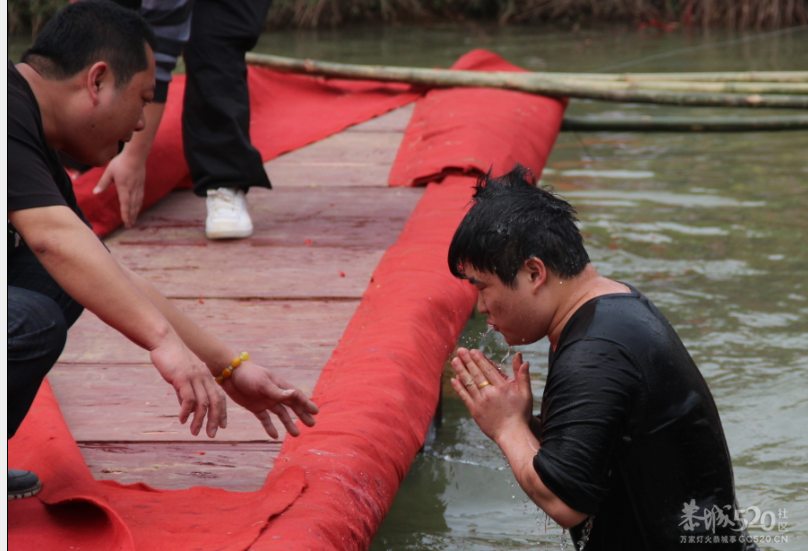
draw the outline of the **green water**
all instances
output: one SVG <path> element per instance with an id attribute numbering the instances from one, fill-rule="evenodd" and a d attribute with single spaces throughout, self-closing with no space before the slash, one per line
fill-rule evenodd
<path id="1" fill-rule="evenodd" d="M 782 538 L 760 546 L 784 551 L 808 549 L 808 430 L 798 428 L 808 420 L 808 253 L 808 132 L 703 134 L 561 133 L 543 178 L 577 206 L 593 263 L 602 274 L 633 284 L 651 298 L 671 320 L 706 377 L 720 409 L 733 461 L 740 505 L 785 514 L 786 531 L 751 530 L 754 535 Z M 675 32 L 663 35 L 616 27 L 574 33 L 534 28 L 457 25 L 426 28 L 358 28 L 333 31 L 272 33 L 262 37 L 257 51 L 346 62 L 445 67 L 471 48 L 485 47 L 528 69 L 584 72 L 644 59 L 622 69 L 631 71 L 808 70 L 808 30 L 766 36 Z M 472 550 L 560 548 L 560 530 L 523 497 L 497 447 L 483 436 L 458 399 L 446 393 L 443 410 L 443 425 L 424 453 L 418 456 L 374 542 L 371 550 Z M 569 114 L 729 114 L 719 109 L 683 109 L 573 101 Z M 493 334 L 485 334 L 484 318 L 477 316 L 470 321 L 461 341 L 502 359 L 508 348 Z M 531 363 L 535 396 L 541 397 L 546 367 L 547 341 L 520 348 Z M 10 57 L 17 58 L 28 40 L 10 39 Z M 755 111 L 729 111 L 750 116 Z"/>
<path id="2" fill-rule="evenodd" d="M 808 438 L 800 427 L 808 418 L 808 254 L 808 132 L 703 134 L 562 133 L 552 154 L 542 181 L 555 186 L 578 208 L 591 257 L 602 274 L 631 283 L 651 297 L 674 324 L 705 375 L 718 403 L 732 456 L 740 505 L 778 514 L 785 509 L 786 531 L 753 529 L 750 533 L 772 539 L 761 547 L 794 551 L 808 548 Z M 361 63 L 447 67 L 470 48 L 485 47 L 520 65 L 534 70 L 591 71 L 651 56 L 659 56 L 624 68 L 631 71 L 800 70 L 808 69 L 808 30 L 753 39 L 755 35 L 708 34 L 643 34 L 627 29 L 600 29 L 573 34 L 549 30 L 451 26 L 428 29 L 366 28 L 344 31 L 276 34 L 263 37 L 258 50 L 286 55 Z M 524 498 L 497 447 L 482 435 L 458 399 L 446 393 L 443 410 L 443 425 L 424 453 L 418 456 L 370 550 L 472 550 L 560 548 L 561 530 Z M 721 109 L 683 109 L 573 101 L 569 114 L 725 115 Z M 508 351 L 502 340 L 486 332 L 483 317 L 471 319 L 461 340 L 502 358 Z M 534 392 L 540 398 L 545 378 L 547 341 L 520 348 L 534 367 Z M 742 43 L 702 47 L 747 38 Z"/>

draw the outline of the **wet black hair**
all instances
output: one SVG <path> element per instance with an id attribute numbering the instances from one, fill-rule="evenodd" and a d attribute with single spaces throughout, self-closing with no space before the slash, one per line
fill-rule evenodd
<path id="1" fill-rule="evenodd" d="M 124 8 L 108 0 L 85 0 L 68 6 L 56 14 L 41 30 L 31 48 L 22 55 L 21 62 L 31 65 L 44 78 L 55 80 L 65 80 L 75 75 L 91 64 L 100 61 L 107 62 L 115 78 L 116 87 L 126 86 L 135 74 L 149 68 L 145 44 L 156 50 L 157 40 L 153 30 L 141 16 L 132 10 Z"/>
<path id="2" fill-rule="evenodd" d="M 585 249 L 582 236 L 577 226 L 576 211 L 569 203 L 556 195 L 549 187 L 536 187 L 532 171 L 517 164 L 512 171 L 492 180 L 490 172 L 478 180 L 473 197 L 473 205 L 462 221 L 455 233 L 449 249 L 448 260 L 450 270 L 455 277 L 465 279 L 464 266 L 472 266 L 477 270 L 496 274 L 502 282 L 512 288 L 516 287 L 516 276 L 526 260 L 536 258 L 542 260 L 548 269 L 561 278 L 568 279 L 581 273 L 589 262 L 589 257 Z"/>

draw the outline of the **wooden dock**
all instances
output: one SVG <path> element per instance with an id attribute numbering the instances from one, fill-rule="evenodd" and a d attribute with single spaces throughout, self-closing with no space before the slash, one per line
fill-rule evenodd
<path id="1" fill-rule="evenodd" d="M 310 393 L 355 310 L 384 251 L 395 241 L 424 190 L 387 187 L 388 175 L 413 109 L 407 106 L 266 163 L 274 190 L 254 189 L 249 196 L 256 231 L 250 239 L 215 243 L 204 238 L 205 202 L 188 191 L 176 191 L 140 217 L 136 229 L 116 231 L 105 242 L 119 260 L 148 279 L 188 315 L 236 349 L 249 351 L 253 359 Z M 177 421 L 179 408 L 174 393 L 148 361 L 148 354 L 86 312 L 70 331 L 67 347 L 49 378 L 69 427 L 94 477 L 126 483 L 142 482 L 160 489 L 179 489 L 202 485 L 241 492 L 260 489 L 285 437 L 271 441 L 253 416 L 230 401 L 227 426 L 213 441 L 202 435 L 195 437 Z"/>

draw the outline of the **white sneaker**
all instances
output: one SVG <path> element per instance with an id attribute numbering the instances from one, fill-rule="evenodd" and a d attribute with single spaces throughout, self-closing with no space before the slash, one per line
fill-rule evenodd
<path id="1" fill-rule="evenodd" d="M 253 224 L 248 210 L 248 206 L 244 190 L 231 188 L 208 189 L 206 203 L 207 208 L 206 235 L 209 239 L 228 239 L 249 237 L 253 232 Z"/>

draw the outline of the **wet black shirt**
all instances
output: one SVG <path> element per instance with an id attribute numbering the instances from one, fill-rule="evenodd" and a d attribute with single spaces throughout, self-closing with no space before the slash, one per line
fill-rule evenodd
<path id="1" fill-rule="evenodd" d="M 743 549 L 738 536 L 745 535 L 735 517 L 735 494 L 730 458 L 715 402 L 700 372 L 671 325 L 647 298 L 631 287 L 631 294 L 604 295 L 588 301 L 573 315 L 565 327 L 555 350 L 550 350 L 549 371 L 541 407 L 540 449 L 533 464 L 544 484 L 571 508 L 593 516 L 587 550 Z M 580 538 L 585 523 L 570 531 L 576 540 Z"/>

